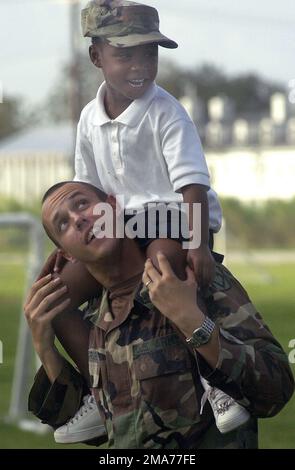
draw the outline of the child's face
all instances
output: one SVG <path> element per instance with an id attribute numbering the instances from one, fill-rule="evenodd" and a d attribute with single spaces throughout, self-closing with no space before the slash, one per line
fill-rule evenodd
<path id="1" fill-rule="evenodd" d="M 97 44 L 90 47 L 90 56 L 94 65 L 102 69 L 108 89 L 114 93 L 118 99 L 125 99 L 134 100 L 140 98 L 155 79 L 157 74 L 158 64 L 158 44 L 152 44 L 123 48 L 114 47 L 107 44 Z"/>

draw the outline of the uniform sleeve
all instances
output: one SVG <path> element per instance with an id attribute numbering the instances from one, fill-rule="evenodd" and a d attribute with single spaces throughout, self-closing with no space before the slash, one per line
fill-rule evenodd
<path id="1" fill-rule="evenodd" d="M 64 365 L 62 370 L 54 383 L 50 382 L 43 367 L 39 368 L 29 395 L 28 408 L 34 415 L 44 423 L 48 424 L 53 427 L 57 427 L 62 425 L 75 415 L 81 405 L 83 396 L 90 392 L 85 381 L 79 372 L 68 362 L 64 360 Z"/>
<path id="2" fill-rule="evenodd" d="M 35 377 L 34 383 L 29 395 L 28 408 L 34 415 L 44 423 L 56 428 L 66 423 L 74 416 L 81 406 L 83 397 L 89 393 L 89 389 L 84 379 L 78 371 L 68 362 L 64 359 L 64 365 L 62 370 L 53 385 L 49 380 L 43 367 L 40 368 Z M 98 436 L 90 441 L 84 443 L 89 445 L 98 446 L 108 441 L 107 434 L 104 426 L 101 426 L 101 430 Z"/>
<path id="3" fill-rule="evenodd" d="M 172 123 L 165 129 L 162 132 L 161 138 L 162 150 L 167 165 L 171 183 L 175 192 L 179 192 L 185 186 L 191 184 L 200 184 L 210 188 L 210 178 L 201 143 L 195 126 L 190 120 L 180 119 Z"/>
<path id="4" fill-rule="evenodd" d="M 219 326 L 220 352 L 215 370 L 211 369 L 202 357 L 196 352 L 201 375 L 209 381 L 210 385 L 215 386 L 234 398 L 242 405 L 247 408 L 252 415 L 261 418 L 274 416 L 281 410 L 291 397 L 294 391 L 294 381 L 287 357 L 281 346 L 274 337 L 251 302 L 245 290 L 224 266 L 218 265 L 213 297 L 214 301 L 208 307 L 208 315 L 215 320 Z"/>
<path id="5" fill-rule="evenodd" d="M 77 128 L 76 146 L 75 153 L 75 174 L 74 181 L 86 182 L 93 185 L 102 190 L 103 189 L 97 170 L 91 141 L 90 141 L 85 128 L 82 115 Z"/>

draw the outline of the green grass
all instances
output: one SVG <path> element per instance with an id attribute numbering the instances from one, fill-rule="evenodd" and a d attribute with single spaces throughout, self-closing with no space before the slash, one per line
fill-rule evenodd
<path id="1" fill-rule="evenodd" d="M 246 287 L 251 298 L 275 336 L 280 342 L 285 351 L 289 354 L 289 341 L 295 337 L 295 306 L 294 297 L 295 265 L 294 264 L 282 265 L 230 266 L 231 270 Z M 295 449 L 295 397 L 293 396 L 281 413 L 273 418 L 259 420 L 260 439 L 259 440 L 261 448 L 276 448 L 280 449 L 289 448 Z M 290 365 L 295 375 L 295 364 Z"/>
<path id="2" fill-rule="evenodd" d="M 294 291 L 295 265 L 267 266 L 262 265 L 236 266 L 232 265 L 231 269 L 248 289 L 249 294 L 275 335 L 287 352 L 290 339 L 295 338 Z M 0 330 L 0 338 L 4 346 L 4 362 L 0 367 L 0 417 L 4 418 L 8 412 L 10 397 L 20 309 L 22 300 L 25 273 L 21 266 L 1 264 L 0 269 L 0 295 L 1 299 L 0 310 L 1 323 Z M 295 426 L 294 422 L 295 410 L 295 399 L 293 398 L 285 408 L 276 418 L 260 420 L 260 448 L 295 448 Z M 33 433 L 20 431 L 17 427 L 6 423 L 1 418 L 0 425 L 0 448 L 64 448 L 54 443 L 52 433 L 40 436 Z M 69 448 L 87 448 L 82 445 Z"/>
<path id="3" fill-rule="evenodd" d="M 25 273 L 23 268 L 19 266 L 10 266 L 1 264 L 0 273 L 0 296 L 1 300 L 0 311 L 1 322 L 0 331 L 0 339 L 3 344 L 3 364 L 0 365 L 0 448 L 4 449 L 25 448 L 35 448 L 51 449 L 69 448 L 69 446 L 63 446 L 55 444 L 51 430 L 45 435 L 40 435 L 30 432 L 23 432 L 13 425 L 5 422 L 9 407 L 11 390 L 11 386 L 15 355 L 20 312 L 23 294 L 25 279 Z M 87 448 L 83 444 L 70 446 L 72 448 Z"/>

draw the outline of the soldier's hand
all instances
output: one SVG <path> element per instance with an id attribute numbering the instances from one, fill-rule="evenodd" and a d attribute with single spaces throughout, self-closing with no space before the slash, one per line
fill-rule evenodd
<path id="1" fill-rule="evenodd" d="M 54 343 L 54 332 L 52 326 L 52 320 L 68 306 L 70 299 L 68 298 L 58 304 L 58 299 L 62 297 L 68 289 L 62 282 L 60 278 L 53 279 L 51 273 L 35 282 L 30 290 L 24 306 L 25 315 L 32 334 L 34 346 L 36 351 L 40 355 L 45 351 L 53 347 Z M 51 306 L 55 303 L 54 307 Z"/>
<path id="2" fill-rule="evenodd" d="M 150 260 L 146 260 L 143 281 L 149 291 L 149 295 L 152 302 L 158 309 L 163 314 L 176 323 L 180 317 L 191 312 L 196 312 L 197 290 L 197 285 L 193 272 L 188 266 L 186 270 L 187 278 L 185 281 L 181 281 L 174 273 L 167 259 L 163 253 L 158 253 L 157 257 L 161 273 L 156 269 Z"/>

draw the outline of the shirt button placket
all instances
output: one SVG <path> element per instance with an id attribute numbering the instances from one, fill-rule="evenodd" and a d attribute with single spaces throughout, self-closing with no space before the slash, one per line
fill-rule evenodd
<path id="1" fill-rule="evenodd" d="M 111 140 L 112 150 L 112 154 L 114 165 L 116 172 L 121 173 L 122 171 L 122 162 L 120 156 L 120 152 L 118 136 L 118 132 L 119 130 L 117 124 L 113 121 L 112 120 Z"/>

